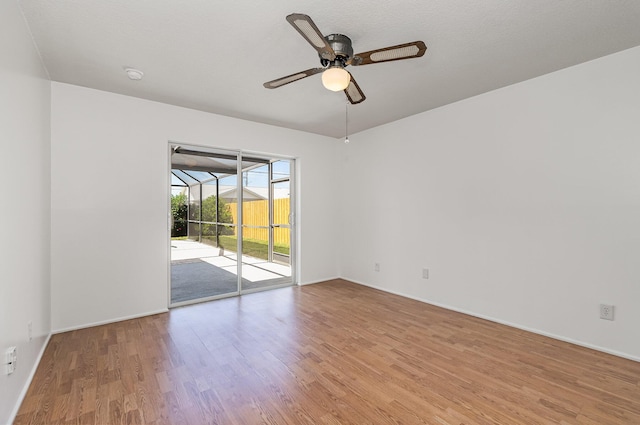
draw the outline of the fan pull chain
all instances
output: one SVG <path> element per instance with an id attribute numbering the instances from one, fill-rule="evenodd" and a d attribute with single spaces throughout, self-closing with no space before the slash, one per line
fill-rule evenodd
<path id="1" fill-rule="evenodd" d="M 347 144 L 349 143 L 348 132 L 348 108 L 349 104 L 347 101 L 345 104 L 345 138 L 344 143 Z"/>

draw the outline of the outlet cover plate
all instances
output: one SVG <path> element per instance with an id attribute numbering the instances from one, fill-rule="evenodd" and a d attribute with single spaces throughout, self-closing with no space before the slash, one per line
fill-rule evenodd
<path id="1" fill-rule="evenodd" d="M 613 321 L 614 319 L 614 307 L 613 305 L 605 304 L 600 304 L 600 318 L 605 320 L 609 320 Z"/>
<path id="2" fill-rule="evenodd" d="M 15 346 L 8 348 L 5 353 L 5 364 L 6 368 L 5 370 L 7 375 L 11 374 L 15 371 L 17 359 L 17 355 L 16 348 Z"/>

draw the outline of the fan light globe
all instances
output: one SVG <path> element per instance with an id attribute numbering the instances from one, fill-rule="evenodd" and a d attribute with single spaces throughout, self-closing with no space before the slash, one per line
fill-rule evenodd
<path id="1" fill-rule="evenodd" d="M 350 80 L 350 74 L 344 69 L 340 67 L 331 67 L 323 72 L 322 77 L 323 86 L 329 90 L 337 92 L 346 89 L 349 84 Z"/>

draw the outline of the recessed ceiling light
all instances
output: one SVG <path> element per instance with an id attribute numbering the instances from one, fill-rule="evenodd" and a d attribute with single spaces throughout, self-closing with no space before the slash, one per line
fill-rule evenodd
<path id="1" fill-rule="evenodd" d="M 132 68 L 125 67 L 124 69 L 130 79 L 135 81 L 140 80 L 143 78 L 144 74 L 142 71 Z"/>

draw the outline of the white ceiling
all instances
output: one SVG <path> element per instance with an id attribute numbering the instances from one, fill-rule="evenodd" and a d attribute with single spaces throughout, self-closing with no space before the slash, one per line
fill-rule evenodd
<path id="1" fill-rule="evenodd" d="M 319 74 L 270 91 L 262 86 L 264 82 L 320 65 L 317 53 L 284 18 L 293 12 L 309 14 L 323 34 L 340 33 L 350 36 L 356 53 L 422 39 L 429 49 L 422 58 L 348 68 L 368 98 L 362 104 L 349 106 L 349 132 L 354 133 L 456 101 L 632 47 L 640 45 L 640 0 L 406 0 L 401 2 L 385 0 L 263 1 L 177 0 L 18 0 L 52 80 L 335 137 L 344 137 L 346 96 L 323 89 Z M 134 67 L 146 73 L 142 81 L 130 81 L 122 67 Z"/>

